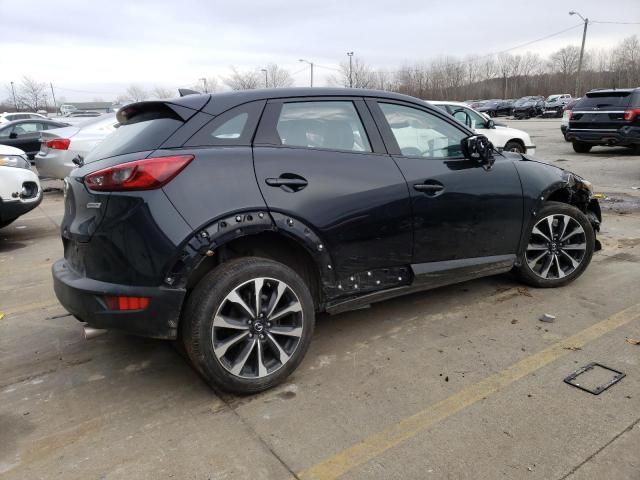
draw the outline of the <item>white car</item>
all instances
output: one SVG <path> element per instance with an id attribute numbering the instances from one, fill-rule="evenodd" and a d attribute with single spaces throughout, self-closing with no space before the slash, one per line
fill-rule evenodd
<path id="1" fill-rule="evenodd" d="M 429 103 L 442 109 L 454 116 L 459 121 L 475 131 L 476 133 L 485 135 L 493 144 L 496 149 L 500 151 L 502 150 L 522 153 L 526 153 L 531 155 L 535 155 L 535 146 L 532 142 L 529 134 L 521 130 L 497 124 L 489 117 L 471 108 L 464 103 L 460 102 L 438 101 L 428 101 Z"/>
<path id="2" fill-rule="evenodd" d="M 42 199 L 42 191 L 38 177 L 30 168 L 30 164 L 24 151 L 13 147 L 0 145 L 0 228 L 6 226 L 22 215 L 37 207 Z"/>
<path id="3" fill-rule="evenodd" d="M 0 124 L 1 124 L 17 120 L 45 119 L 49 117 L 38 113 L 26 112 L 18 112 L 10 113 L 4 112 L 6 113 L 0 114 Z"/>
<path id="4" fill-rule="evenodd" d="M 78 125 L 43 131 L 40 138 L 41 144 L 40 150 L 35 157 L 35 164 L 40 178 L 64 179 L 76 166 L 72 160 L 78 156 L 83 157 L 99 143 L 116 129 L 118 123 L 114 112 L 87 120 Z"/>

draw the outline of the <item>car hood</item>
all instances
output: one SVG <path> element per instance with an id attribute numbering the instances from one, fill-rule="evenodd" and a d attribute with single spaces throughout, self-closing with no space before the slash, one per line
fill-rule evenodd
<path id="1" fill-rule="evenodd" d="M 0 145 L 0 155 L 19 155 L 24 156 L 26 155 L 24 151 L 20 149 L 10 146 L 4 145 Z"/>

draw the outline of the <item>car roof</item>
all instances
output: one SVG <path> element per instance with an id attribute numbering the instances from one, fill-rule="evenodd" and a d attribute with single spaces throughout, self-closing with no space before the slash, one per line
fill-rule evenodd
<path id="1" fill-rule="evenodd" d="M 471 108 L 467 103 L 455 101 L 448 101 L 438 100 L 434 101 L 430 100 L 424 100 L 427 102 L 435 105 L 439 105 L 443 104 L 452 105 L 463 106 L 469 108 Z"/>
<path id="2" fill-rule="evenodd" d="M 252 101 L 283 98 L 324 97 L 371 97 L 405 101 L 420 104 L 425 104 L 422 100 L 410 96 L 392 92 L 377 90 L 349 88 L 290 87 L 288 88 L 256 89 L 206 94 L 195 94 L 167 100 L 161 102 L 168 103 L 206 112 L 212 115 L 217 115 L 235 106 Z M 124 111 L 128 107 L 122 107 Z M 143 104 L 148 102 L 137 102 Z"/>
<path id="3" fill-rule="evenodd" d="M 630 93 L 635 91 L 640 90 L 640 88 L 636 87 L 638 88 L 630 88 L 608 89 L 604 88 L 600 89 L 593 89 L 587 92 L 586 95 L 588 95 L 591 93 L 605 94 L 610 93 L 622 92 L 626 92 Z"/>

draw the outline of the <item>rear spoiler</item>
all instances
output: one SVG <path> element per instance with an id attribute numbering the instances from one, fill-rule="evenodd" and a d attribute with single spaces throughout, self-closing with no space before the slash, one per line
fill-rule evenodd
<path id="1" fill-rule="evenodd" d="M 179 88 L 178 90 L 180 97 L 183 97 L 189 95 L 199 94 L 202 93 L 191 89 L 182 88 Z"/>

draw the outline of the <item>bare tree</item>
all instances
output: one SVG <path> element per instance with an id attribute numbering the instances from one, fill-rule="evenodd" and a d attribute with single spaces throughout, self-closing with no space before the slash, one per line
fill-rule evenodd
<path id="1" fill-rule="evenodd" d="M 215 77 L 204 77 L 199 79 L 198 83 L 191 87 L 192 89 L 201 93 L 212 93 L 216 92 L 219 88 L 218 79 Z"/>
<path id="2" fill-rule="evenodd" d="M 24 109 L 35 112 L 40 109 L 46 108 L 46 106 L 48 95 L 47 85 L 43 82 L 39 82 L 29 77 L 24 76 L 20 84 L 16 89 L 16 100 L 20 109 Z"/>
<path id="3" fill-rule="evenodd" d="M 329 82 L 331 84 L 346 87 L 352 86 L 354 88 L 373 88 L 376 82 L 376 75 L 370 67 L 358 57 L 354 56 L 352 57 L 351 68 L 349 62 L 342 62 L 339 67 L 340 71 L 337 75 L 330 77 Z"/>
<path id="4" fill-rule="evenodd" d="M 224 78 L 223 81 L 227 86 L 233 90 L 255 89 L 260 87 L 260 78 L 259 71 L 255 70 L 251 70 L 246 72 L 241 72 L 233 65 L 231 69 L 232 74 L 228 77 Z"/>
<path id="5" fill-rule="evenodd" d="M 176 97 L 177 93 L 172 90 L 165 87 L 155 86 L 149 95 L 153 98 L 160 99 L 164 99 Z"/>
<path id="6" fill-rule="evenodd" d="M 149 92 L 143 87 L 139 85 L 131 84 L 127 89 L 123 96 L 118 97 L 118 100 L 122 103 L 128 103 L 137 102 L 145 100 L 149 97 Z"/>
<path id="7" fill-rule="evenodd" d="M 580 52 L 580 48 L 576 46 L 567 46 L 551 54 L 549 61 L 552 70 L 561 74 L 565 77 L 567 77 L 576 73 L 577 69 Z"/>
<path id="8" fill-rule="evenodd" d="M 290 74 L 288 70 L 280 68 L 276 63 L 267 64 L 266 71 L 261 73 L 266 73 L 265 78 L 266 87 L 277 88 L 286 87 L 290 87 L 293 83 L 293 79 Z"/>

